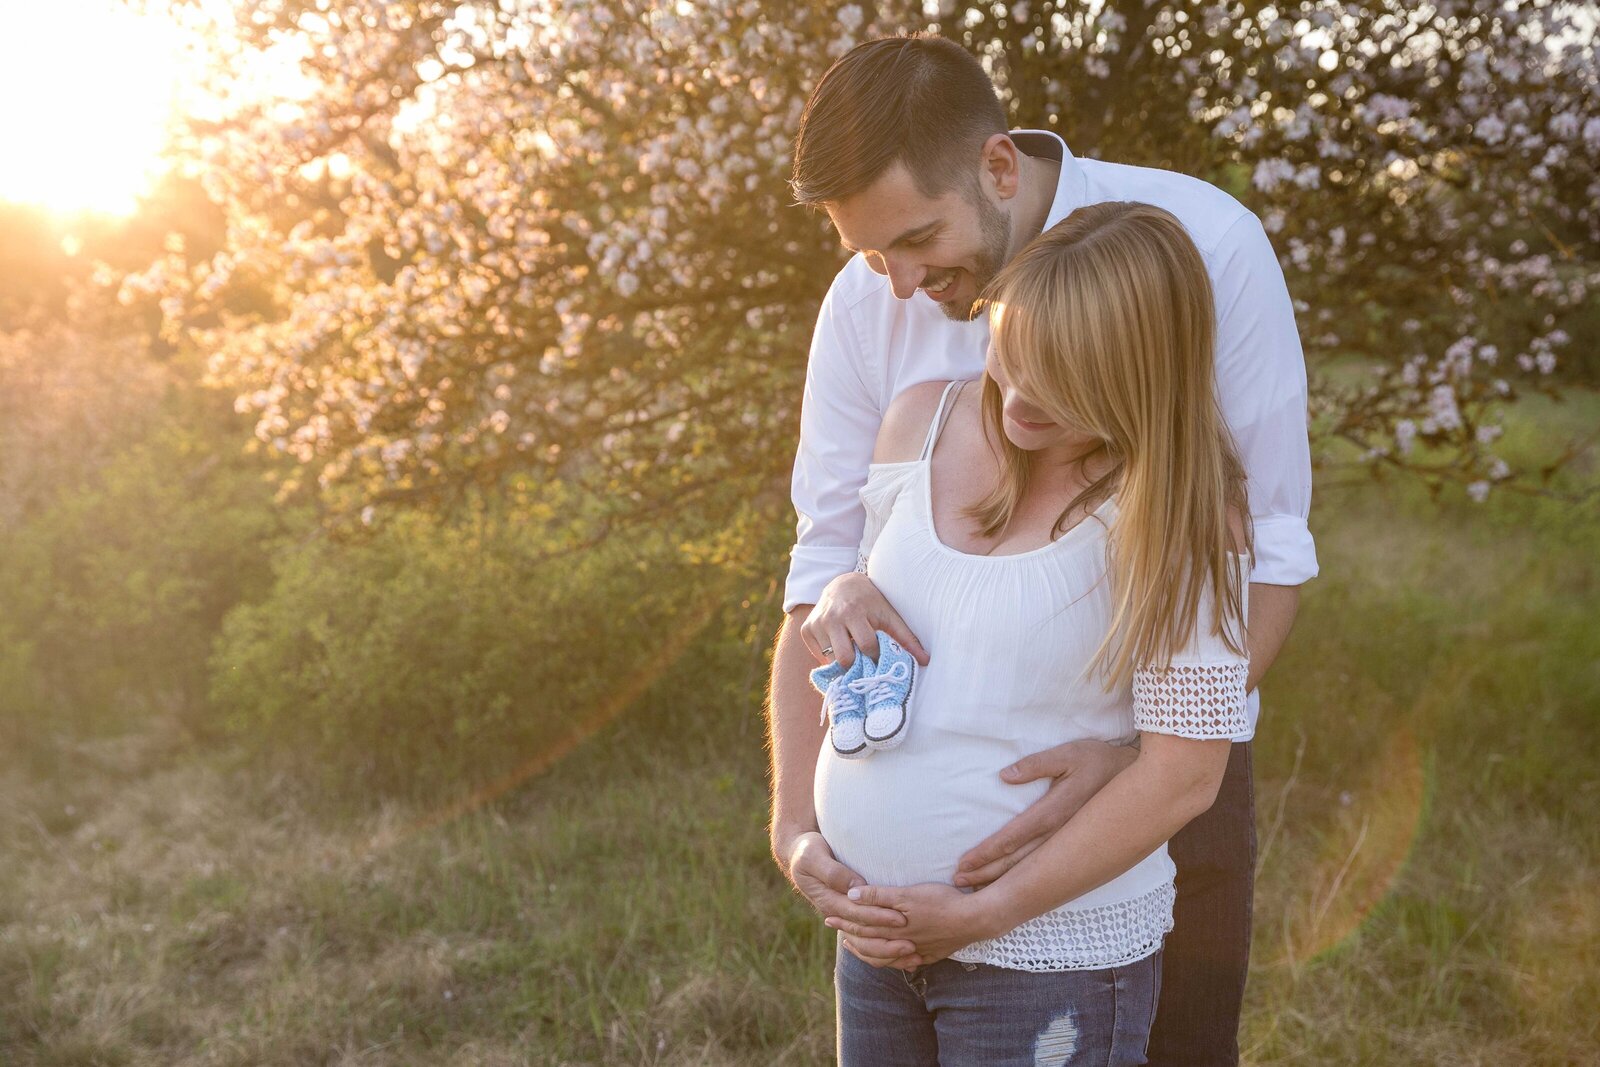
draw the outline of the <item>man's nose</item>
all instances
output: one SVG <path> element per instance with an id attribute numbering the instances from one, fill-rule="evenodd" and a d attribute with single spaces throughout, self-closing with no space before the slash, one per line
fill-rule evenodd
<path id="1" fill-rule="evenodd" d="M 897 299 L 904 300 L 910 299 L 927 276 L 927 269 L 916 262 L 886 257 L 886 271 L 890 280 L 893 294 Z"/>

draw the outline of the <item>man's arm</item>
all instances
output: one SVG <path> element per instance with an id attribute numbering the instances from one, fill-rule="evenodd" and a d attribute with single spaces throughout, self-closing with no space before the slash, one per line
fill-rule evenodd
<path id="1" fill-rule="evenodd" d="M 831 579 L 854 568 L 866 514 L 858 492 L 865 481 L 882 415 L 863 375 L 865 355 L 849 312 L 847 269 L 835 278 L 819 308 L 807 361 L 798 443 L 790 492 L 797 515 L 797 531 L 784 593 L 785 618 L 775 646 L 767 703 L 768 738 L 772 777 L 771 843 L 780 869 L 792 878 L 790 852 L 801 835 L 817 830 L 812 794 L 815 763 L 826 729 L 820 724 L 821 696 L 809 683 L 809 671 L 815 664 L 802 639 L 801 629 Z"/>
<path id="2" fill-rule="evenodd" d="M 1311 498 L 1311 464 L 1307 420 L 1307 390 L 1305 364 L 1292 304 L 1279 261 L 1261 224 L 1253 215 L 1244 214 L 1231 226 L 1215 248 L 1215 295 L 1218 315 L 1217 358 L 1218 397 L 1247 474 L 1247 492 L 1253 527 L 1254 549 L 1247 626 L 1251 661 L 1247 686 L 1253 691 L 1275 661 L 1287 638 L 1298 610 L 1298 586 L 1318 573 L 1315 546 L 1307 523 Z"/>
<path id="3" fill-rule="evenodd" d="M 826 729 L 820 721 L 821 697 L 809 683 L 809 670 L 815 663 L 801 639 L 800 628 L 830 580 L 853 569 L 866 515 L 858 493 L 865 480 L 882 414 L 877 393 L 868 388 L 867 356 L 840 287 L 849 288 L 845 272 L 840 272 L 819 309 L 807 363 L 800 438 L 790 490 L 799 522 L 784 596 L 786 616 L 775 646 L 767 703 L 768 736 L 773 812 L 768 832 L 776 863 L 790 881 L 822 915 L 874 915 L 880 923 L 894 925 L 903 920 L 896 913 L 853 903 L 843 894 L 863 879 L 835 859 L 817 829 L 813 798 L 815 766 Z M 857 955 L 875 954 L 885 963 L 907 954 L 909 943 L 871 941 L 856 946 Z"/>
<path id="4" fill-rule="evenodd" d="M 1299 587 L 1251 583 L 1249 590 L 1249 607 L 1247 623 L 1247 641 L 1250 658 L 1247 691 L 1253 691 L 1276 659 L 1287 639 L 1297 614 L 1300 594 Z"/>
<path id="5" fill-rule="evenodd" d="M 1210 254 L 1218 319 L 1216 359 L 1217 397 L 1247 476 L 1247 495 L 1253 530 L 1252 598 L 1264 586 L 1295 587 L 1317 575 L 1315 545 L 1308 526 L 1312 481 L 1308 431 L 1306 370 L 1292 303 L 1277 257 L 1258 219 L 1246 212 L 1237 219 Z M 1274 641 L 1264 642 L 1261 650 L 1275 656 L 1286 630 Z M 1263 619 L 1281 619 L 1282 610 L 1270 610 Z M 1282 608 L 1269 591 L 1268 609 Z"/>
<path id="6" fill-rule="evenodd" d="M 820 721 L 822 697 L 810 684 L 808 674 L 813 662 L 800 637 L 800 627 L 811 612 L 811 605 L 798 605 L 787 615 L 776 639 L 766 708 L 771 771 L 772 815 L 769 829 L 774 858 L 786 875 L 789 870 L 790 853 L 799 835 L 818 829 L 813 798 L 815 764 L 827 729 Z"/>
<path id="7" fill-rule="evenodd" d="M 848 266 L 835 280 L 820 306 L 808 356 L 800 420 L 800 434 L 791 481 L 791 498 L 797 515 L 796 536 L 784 593 L 784 612 L 817 603 L 829 581 L 854 569 L 865 523 L 865 509 L 858 493 L 866 481 L 875 441 L 883 416 L 883 400 L 875 383 L 881 369 L 863 347 L 873 339 L 864 337 L 851 315 L 848 297 L 851 270 Z"/>

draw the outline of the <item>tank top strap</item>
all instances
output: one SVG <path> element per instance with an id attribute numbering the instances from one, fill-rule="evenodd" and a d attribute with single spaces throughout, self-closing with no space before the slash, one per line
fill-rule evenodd
<path id="1" fill-rule="evenodd" d="M 946 407 L 953 390 L 957 390 L 966 383 L 962 381 L 951 381 L 945 387 L 929 427 L 919 461 L 926 461 L 930 458 L 945 424 L 947 415 Z"/>

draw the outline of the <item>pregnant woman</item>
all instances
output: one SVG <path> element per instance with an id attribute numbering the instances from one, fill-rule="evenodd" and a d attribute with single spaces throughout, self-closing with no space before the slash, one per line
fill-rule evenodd
<path id="1" fill-rule="evenodd" d="M 1201 255 L 1173 215 L 1146 204 L 1112 203 L 1081 208 L 1028 245 L 988 288 L 992 343 L 982 383 L 930 383 L 904 391 L 887 410 L 863 499 L 867 507 L 866 572 L 931 654 L 915 683 L 907 738 L 898 748 L 847 761 L 823 745 L 814 784 L 820 830 L 840 861 L 870 882 L 851 896 L 904 914 L 904 926 L 864 927 L 829 918 L 842 935 L 910 941 L 917 952 L 894 967 L 868 965 L 841 943 L 835 971 L 839 1060 L 845 1066 L 1142 1064 L 1159 990 L 1160 947 L 1172 920 L 1174 870 L 1164 842 L 1214 800 L 1234 736 L 1245 727 L 1247 550 L 1243 473 L 1213 395 L 1213 300 Z M 1026 754 L 1079 738 L 1140 745 L 1138 757 L 1070 821 L 998 880 L 973 893 L 951 884 L 959 856 L 1046 791 L 1003 783 L 996 772 Z"/>

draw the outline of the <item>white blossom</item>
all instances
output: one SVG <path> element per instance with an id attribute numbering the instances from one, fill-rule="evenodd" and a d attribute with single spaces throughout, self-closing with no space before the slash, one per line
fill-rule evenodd
<path id="1" fill-rule="evenodd" d="M 1384 93 L 1375 93 L 1365 101 L 1364 109 L 1367 116 L 1374 122 L 1394 121 L 1407 119 L 1412 115 L 1413 106 L 1410 101 Z"/>
<path id="2" fill-rule="evenodd" d="M 1554 137 L 1564 140 L 1569 140 L 1578 136 L 1581 128 L 1580 116 L 1569 110 L 1555 115 L 1550 119 L 1547 127 L 1550 134 Z"/>
<path id="3" fill-rule="evenodd" d="M 1453 430 L 1461 425 L 1461 415 L 1455 391 L 1450 385 L 1440 384 L 1435 387 L 1430 395 L 1429 409 L 1431 422 L 1440 430 Z"/>
<path id="4" fill-rule="evenodd" d="M 1260 191 L 1270 193 L 1283 182 L 1292 179 L 1296 172 L 1294 165 L 1284 159 L 1263 159 L 1257 163 L 1252 175 L 1252 184 Z"/>
<path id="5" fill-rule="evenodd" d="M 1591 153 L 1600 153 L 1600 116 L 1587 119 L 1582 128 L 1582 138 L 1586 146 Z"/>

